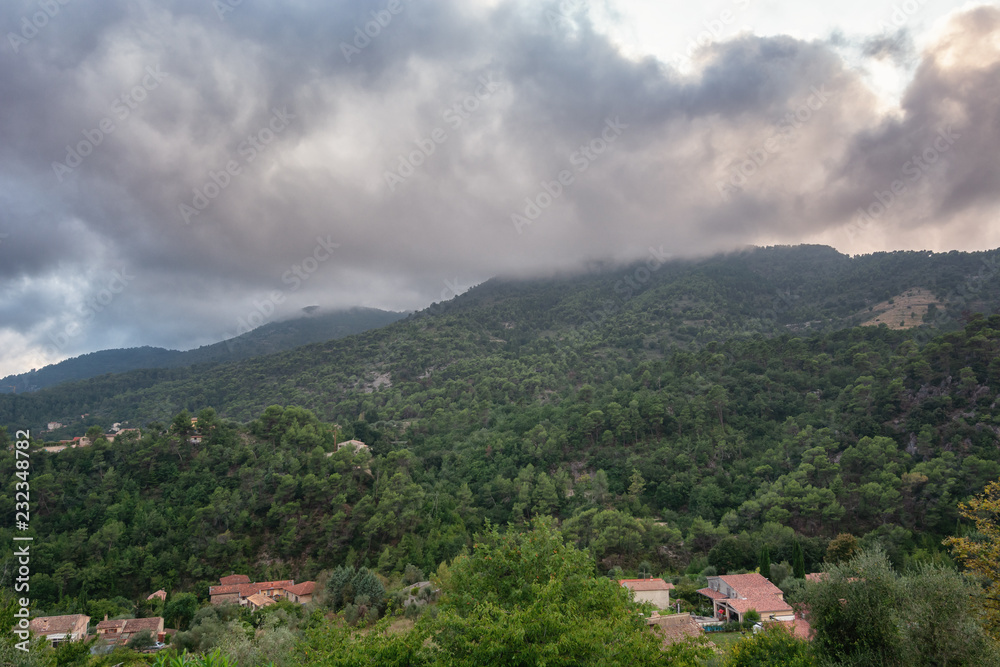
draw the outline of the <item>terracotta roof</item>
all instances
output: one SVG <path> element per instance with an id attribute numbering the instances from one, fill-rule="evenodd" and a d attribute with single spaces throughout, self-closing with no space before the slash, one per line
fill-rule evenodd
<path id="1" fill-rule="evenodd" d="M 227 584 L 223 585 L 210 586 L 210 595 L 218 595 L 235 593 L 239 593 L 240 586 L 245 584 Z"/>
<path id="2" fill-rule="evenodd" d="M 672 644 L 689 638 L 702 636 L 705 630 L 688 614 L 662 616 L 655 615 L 647 620 L 647 625 L 656 627 L 663 637 L 664 645 Z"/>
<path id="3" fill-rule="evenodd" d="M 725 599 L 726 596 L 720 592 L 709 588 L 705 588 L 695 591 L 698 593 L 710 598 L 714 600 Z"/>
<path id="4" fill-rule="evenodd" d="M 719 578 L 730 587 L 736 590 L 741 597 L 748 597 L 752 594 L 782 595 L 781 590 L 762 575 L 758 573 L 747 573 L 749 574 L 729 575 L 720 576 Z"/>
<path id="5" fill-rule="evenodd" d="M 250 583 L 250 579 L 247 575 L 241 574 L 233 574 L 228 576 L 222 577 L 220 579 L 220 584 L 224 585 L 233 584 L 243 584 Z"/>
<path id="6" fill-rule="evenodd" d="M 315 581 L 307 581 L 309 582 L 304 582 L 291 586 L 285 586 L 285 590 L 297 596 L 310 595 L 314 593 L 315 587 Z"/>
<path id="7" fill-rule="evenodd" d="M 820 582 L 828 578 L 830 574 L 823 572 L 819 573 L 809 573 L 805 574 L 805 580 L 811 582 Z"/>
<path id="8" fill-rule="evenodd" d="M 151 600 L 157 598 L 165 601 L 167 594 L 163 589 L 161 589 L 151 594 L 147 598 L 147 600 Z"/>
<path id="9" fill-rule="evenodd" d="M 267 606 L 276 603 L 273 599 L 263 594 L 257 593 L 247 597 L 247 601 L 255 606 L 260 607 Z"/>
<path id="10" fill-rule="evenodd" d="M 154 633 L 161 631 L 163 628 L 164 619 L 161 617 L 148 617 L 150 618 L 128 619 L 125 623 L 124 633 L 133 633 L 140 632 L 144 630 L 148 630 Z"/>
<path id="11" fill-rule="evenodd" d="M 785 622 L 786 627 L 790 629 L 795 637 L 807 640 L 812 640 L 812 634 L 811 627 L 808 621 L 802 618 L 797 618 L 793 621 Z"/>
<path id="12" fill-rule="evenodd" d="M 103 630 L 113 630 L 120 632 L 125 627 L 126 621 L 125 619 L 116 619 L 108 620 L 106 619 L 98 623 L 97 628 L 98 631 Z"/>
<path id="13" fill-rule="evenodd" d="M 729 599 L 725 600 L 727 605 L 739 614 L 743 614 L 752 609 L 762 614 L 766 612 L 791 611 L 791 606 L 780 597 L 771 595 L 752 595 L 745 599 Z"/>
<path id="14" fill-rule="evenodd" d="M 72 632 L 83 617 L 89 625 L 90 616 L 75 614 L 73 615 L 66 615 L 42 617 L 37 617 L 31 620 L 29 626 L 31 630 L 37 634 L 45 635 L 50 634 L 68 634 Z"/>
<path id="15" fill-rule="evenodd" d="M 210 587 L 210 595 L 220 595 L 238 593 L 240 598 L 246 598 L 252 595 L 259 593 L 263 590 L 283 588 L 294 585 L 294 580 L 281 580 L 275 581 L 222 585 Z"/>
<path id="16" fill-rule="evenodd" d="M 640 592 L 670 590 L 674 589 L 674 584 L 666 582 L 663 579 L 657 578 L 655 579 L 625 579 L 619 580 L 619 585 L 629 588 L 634 591 Z"/>

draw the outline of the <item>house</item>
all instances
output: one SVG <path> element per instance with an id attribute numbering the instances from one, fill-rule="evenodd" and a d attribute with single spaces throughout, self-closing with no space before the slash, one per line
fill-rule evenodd
<path id="1" fill-rule="evenodd" d="M 135 635 L 144 631 L 148 631 L 153 641 L 162 641 L 164 634 L 164 618 L 156 617 L 133 619 L 121 619 L 109 620 L 106 615 L 104 620 L 99 623 L 96 628 L 98 637 L 104 640 L 106 645 L 116 645 L 125 644 Z"/>
<path id="2" fill-rule="evenodd" d="M 53 648 L 66 641 L 75 641 L 85 639 L 91 617 L 81 614 L 55 616 L 37 617 L 30 621 L 29 629 L 37 635 L 43 636 L 52 643 Z"/>
<path id="3" fill-rule="evenodd" d="M 251 583 L 249 576 L 240 574 L 233 574 L 220 578 L 220 585 L 247 584 Z"/>
<path id="4" fill-rule="evenodd" d="M 49 431 L 53 431 L 63 427 L 62 423 L 56 422 L 48 422 L 47 426 L 47 430 Z"/>
<path id="5" fill-rule="evenodd" d="M 312 600 L 316 585 L 315 581 L 309 581 L 285 587 L 285 596 L 289 601 L 301 604 L 306 604 Z"/>
<path id="6" fill-rule="evenodd" d="M 192 444 L 199 445 L 202 443 L 204 436 L 200 434 L 194 434 L 189 437 L 189 443 Z"/>
<path id="7" fill-rule="evenodd" d="M 149 595 L 146 599 L 149 600 L 158 599 L 162 601 L 166 601 L 167 593 L 162 589 L 161 589 Z"/>
<path id="8" fill-rule="evenodd" d="M 762 621 L 795 621 L 795 615 L 791 605 L 784 601 L 782 591 L 759 573 L 708 577 L 708 587 L 696 591 L 713 601 L 713 616 L 722 620 L 744 620 L 744 615 L 752 609 L 758 613 Z"/>
<path id="9" fill-rule="evenodd" d="M 819 573 L 809 573 L 805 574 L 805 579 L 807 582 L 818 583 L 825 580 L 829 577 L 829 573 L 821 572 Z"/>
<path id="10" fill-rule="evenodd" d="M 285 597 L 285 587 L 294 585 L 294 580 L 285 580 L 250 583 L 241 581 L 249 578 L 244 575 L 233 575 L 229 577 L 222 577 L 218 586 L 211 586 L 209 591 L 211 604 L 218 604 L 229 603 L 247 605 L 247 598 L 256 594 L 262 594 L 270 598 L 281 599 Z M 233 581 L 233 577 L 239 577 L 240 583 L 222 583 L 223 579 Z"/>
<path id="11" fill-rule="evenodd" d="M 628 588 L 633 591 L 636 602 L 648 602 L 659 608 L 664 609 L 670 607 L 670 590 L 674 589 L 674 585 L 659 578 L 653 579 L 623 579 L 618 581 L 619 585 Z"/>
<path id="12" fill-rule="evenodd" d="M 267 606 L 275 604 L 275 600 L 274 599 L 263 594 L 257 593 L 247 597 L 245 606 L 249 607 L 251 611 L 257 611 Z"/>
<path id="13" fill-rule="evenodd" d="M 363 450 L 369 450 L 368 445 L 361 441 L 352 439 L 352 440 L 345 441 L 337 444 L 337 452 L 343 447 L 348 446 L 353 448 L 355 454 L 356 454 Z"/>

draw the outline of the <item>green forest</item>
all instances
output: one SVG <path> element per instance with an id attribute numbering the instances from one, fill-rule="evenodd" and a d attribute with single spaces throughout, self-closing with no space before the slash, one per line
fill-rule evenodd
<path id="1" fill-rule="evenodd" d="M 323 581 L 339 568 L 365 569 L 390 587 L 432 572 L 445 591 L 440 618 L 420 620 L 406 640 L 358 639 L 357 651 L 404 651 L 410 664 L 476 664 L 476 657 L 422 655 L 420 644 L 432 633 L 438 646 L 471 620 L 454 607 L 457 594 L 475 587 L 450 580 L 482 555 L 482 544 L 534 535 L 573 550 L 574 568 L 594 580 L 646 573 L 674 581 L 679 601 L 697 611 L 705 574 L 754 571 L 764 550 L 778 569 L 800 558 L 811 573 L 868 554 L 884 560 L 859 562 L 869 577 L 958 567 L 945 539 L 974 531 L 958 506 L 1000 478 L 1000 320 L 993 255 L 901 253 L 850 259 L 823 248 L 775 248 L 699 263 L 672 263 L 640 274 L 638 266 L 573 278 L 526 282 L 491 281 L 454 300 L 378 330 L 278 354 L 214 366 L 135 371 L 0 399 L 0 502 L 5 517 L 14 515 L 15 457 L 10 448 L 15 429 L 33 428 L 34 445 L 43 445 L 39 423 L 89 413 L 77 426 L 97 437 L 92 446 L 54 453 L 31 450 L 32 593 L 37 614 L 87 613 L 94 618 L 141 613 L 146 596 L 159 588 L 206 603 L 209 586 L 234 571 L 262 580 Z M 942 304 L 917 327 L 856 326 L 872 306 L 916 286 L 935 292 Z M 308 617 L 295 620 L 297 636 L 325 656 L 355 640 Z M 182 631 L 212 621 L 183 599 L 164 614 Z M 485 590 L 468 604 L 495 605 L 481 612 L 531 622 L 533 598 L 521 600 L 513 617 Z M 615 623 L 627 623 L 624 602 L 614 590 L 590 596 Z M 143 429 L 108 442 L 98 435 L 115 420 Z M 10 563 L 13 529 L 0 526 L 0 558 Z M 796 578 L 774 574 L 790 598 L 804 594 Z M 669 664 L 704 664 L 695 647 Z M 581 592 L 561 592 L 576 614 L 596 614 L 575 608 Z M 600 624 L 579 645 L 602 641 Z M 336 448 L 353 437 L 370 449 Z M 633 291 L 623 277 L 648 275 Z M 639 641 L 628 656 L 649 649 Z"/>

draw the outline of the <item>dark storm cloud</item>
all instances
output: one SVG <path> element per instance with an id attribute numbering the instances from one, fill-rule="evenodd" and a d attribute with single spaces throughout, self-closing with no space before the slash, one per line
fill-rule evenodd
<path id="1" fill-rule="evenodd" d="M 631 259 L 663 246 L 675 255 L 707 253 L 758 241 L 793 242 L 854 224 L 855 212 L 896 179 L 907 161 L 950 125 L 962 138 L 875 222 L 883 228 L 921 226 L 932 211 L 937 225 L 980 225 L 996 196 L 998 54 L 988 38 L 1000 32 L 995 7 L 968 11 L 924 54 L 898 114 L 886 114 L 859 72 L 848 69 L 829 44 L 747 34 L 694 53 L 695 70 L 683 73 L 653 59 L 629 60 L 589 23 L 583 10 L 552 22 L 553 4 L 501 3 L 490 9 L 457 2 L 243 3 L 220 16 L 211 2 L 75 2 L 64 6 L 28 41 L 5 39 L 0 53 L 0 235 L 3 325 L 37 346 L 85 318 L 60 354 L 123 344 L 195 345 L 218 339 L 254 311 L 274 318 L 309 305 L 417 307 L 495 274 L 537 274 L 572 267 L 587 259 Z M 136 276 L 89 320 L 85 306 L 123 266 Z M 0 8 L 0 28 L 15 32 L 39 4 L 17 2 Z M 870 58 L 896 58 L 910 41 L 880 38 L 867 46 Z"/>

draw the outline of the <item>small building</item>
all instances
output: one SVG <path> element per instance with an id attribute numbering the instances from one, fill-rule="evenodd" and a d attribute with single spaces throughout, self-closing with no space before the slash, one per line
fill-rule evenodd
<path id="1" fill-rule="evenodd" d="M 63 424 L 58 422 L 48 422 L 47 426 L 47 430 L 49 431 L 53 431 L 63 427 Z"/>
<path id="2" fill-rule="evenodd" d="M 344 447 L 349 447 L 353 448 L 355 454 L 356 454 L 363 450 L 369 450 L 368 445 L 361 441 L 352 439 L 337 444 L 337 451 Z"/>
<path id="3" fill-rule="evenodd" d="M 233 574 L 220 578 L 220 585 L 247 584 L 251 583 L 249 576 L 242 574 Z"/>
<path id="4" fill-rule="evenodd" d="M 670 590 L 674 589 L 674 585 L 659 578 L 651 579 L 623 579 L 618 582 L 621 586 L 633 590 L 634 598 L 637 602 L 648 602 L 661 609 L 670 608 Z"/>
<path id="5" fill-rule="evenodd" d="M 37 635 L 44 636 L 55 647 L 64 642 L 81 640 L 86 638 L 90 617 L 82 614 L 36 617 L 30 621 L 29 629 Z"/>
<path id="6" fill-rule="evenodd" d="M 746 613 L 752 609 L 756 611 L 763 622 L 774 621 L 790 622 L 795 620 L 795 614 L 790 604 L 784 601 L 782 591 L 759 573 L 708 577 L 708 587 L 696 591 L 713 601 L 713 616 L 721 620 L 730 620 L 743 621 Z"/>
<path id="7" fill-rule="evenodd" d="M 161 589 L 149 595 L 146 599 L 149 600 L 158 599 L 162 601 L 166 601 L 167 593 L 162 589 Z"/>
<path id="8" fill-rule="evenodd" d="M 105 645 L 124 645 L 135 635 L 144 631 L 148 631 L 153 642 L 161 641 L 164 634 L 164 619 L 160 617 L 154 617 L 134 619 L 118 619 L 110 620 L 107 617 L 97 625 L 97 635 L 104 640 Z"/>
<path id="9" fill-rule="evenodd" d="M 245 606 L 246 606 L 252 611 L 256 611 L 268 606 L 275 604 L 275 600 L 274 599 L 263 594 L 258 593 L 247 597 Z"/>
<path id="10" fill-rule="evenodd" d="M 315 590 L 316 583 L 313 581 L 309 581 L 285 587 L 285 596 L 289 601 L 301 604 L 306 604 L 311 601 Z"/>
<path id="11" fill-rule="evenodd" d="M 221 604 L 228 603 L 246 605 L 247 598 L 256 594 L 262 594 L 268 597 L 279 599 L 284 598 L 285 587 L 294 585 L 294 580 L 286 580 L 251 583 L 242 581 L 249 578 L 244 575 L 234 575 L 230 577 L 224 577 L 220 579 L 220 585 L 209 587 L 210 600 L 212 604 Z M 236 576 L 241 583 L 222 583 L 223 580 L 233 581 Z"/>

